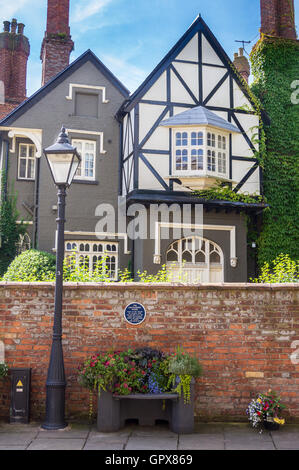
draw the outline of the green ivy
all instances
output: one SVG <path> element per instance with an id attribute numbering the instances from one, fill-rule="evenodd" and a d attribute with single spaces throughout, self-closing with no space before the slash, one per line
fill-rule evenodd
<path id="1" fill-rule="evenodd" d="M 219 184 L 220 185 L 204 190 L 199 190 L 193 191 L 193 195 L 199 198 L 206 200 L 220 200 L 238 202 L 250 204 L 264 203 L 266 202 L 264 197 L 259 195 L 252 194 L 246 193 L 237 193 L 228 186 L 227 185 Z"/>
<path id="2" fill-rule="evenodd" d="M 19 236 L 24 234 L 26 230 L 26 225 L 22 223 L 18 225 L 19 214 L 16 208 L 17 197 L 11 190 L 10 194 L 5 195 L 2 191 L 0 203 L 0 276 L 4 274 L 12 261 L 15 258 L 17 250 L 17 243 L 19 240 Z M 1 182 L 1 187 L 4 188 L 6 184 L 4 173 L 0 174 Z"/>
<path id="3" fill-rule="evenodd" d="M 251 52 L 252 71 L 255 79 L 251 87 L 252 91 L 260 100 L 271 121 L 270 125 L 265 126 L 266 146 L 267 150 L 264 159 L 264 193 L 270 208 L 264 212 L 262 228 L 258 241 L 258 261 L 261 267 L 265 262 L 269 263 L 280 254 L 289 254 L 292 260 L 299 259 L 299 114 L 299 105 L 291 103 L 291 95 L 294 91 L 291 86 L 294 81 L 299 79 L 299 45 L 297 41 L 262 36 L 261 40 L 256 45 Z"/>

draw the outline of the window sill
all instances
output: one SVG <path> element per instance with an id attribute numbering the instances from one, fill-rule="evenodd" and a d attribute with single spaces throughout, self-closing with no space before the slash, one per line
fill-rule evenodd
<path id="1" fill-rule="evenodd" d="M 179 173 L 181 174 L 175 174 L 172 176 L 165 177 L 165 180 L 178 180 L 181 182 L 182 186 L 187 187 L 193 190 L 201 190 L 208 189 L 216 185 L 218 181 L 228 182 L 231 183 L 235 183 L 235 182 L 225 177 L 221 177 L 217 175 L 195 175 L 185 174 Z"/>
<path id="2" fill-rule="evenodd" d="M 98 185 L 99 183 L 98 181 L 94 180 L 75 179 L 74 178 L 72 184 L 81 184 L 94 185 Z"/>
<path id="3" fill-rule="evenodd" d="M 18 177 L 17 176 L 16 181 L 29 182 L 35 182 L 35 178 L 31 179 L 32 178 L 22 178 Z"/>

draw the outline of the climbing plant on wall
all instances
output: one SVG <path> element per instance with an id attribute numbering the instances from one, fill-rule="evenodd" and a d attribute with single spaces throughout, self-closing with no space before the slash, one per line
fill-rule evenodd
<path id="1" fill-rule="evenodd" d="M 266 142 L 266 151 L 263 164 L 264 170 L 264 193 L 270 208 L 264 212 L 262 229 L 258 243 L 258 259 L 260 266 L 265 262 L 270 262 L 277 257 L 280 253 L 289 254 L 292 259 L 299 259 L 299 119 L 299 105 L 292 98 L 294 82 L 299 79 L 299 42 L 290 40 L 262 36 L 260 40 L 253 49 L 251 54 L 252 70 L 255 80 L 251 87 L 252 91 L 260 100 L 271 121 L 270 125 L 265 126 Z"/>
<path id="2" fill-rule="evenodd" d="M 20 235 L 25 233 L 26 227 L 23 223 L 19 224 L 17 222 L 19 215 L 16 206 L 17 197 L 11 190 L 11 194 L 6 194 L 2 191 L 0 202 L 0 276 L 2 276 L 6 271 L 10 263 L 15 257 L 17 249 L 17 244 Z M 1 187 L 4 188 L 5 184 L 5 175 L 0 173 L 1 183 Z"/>

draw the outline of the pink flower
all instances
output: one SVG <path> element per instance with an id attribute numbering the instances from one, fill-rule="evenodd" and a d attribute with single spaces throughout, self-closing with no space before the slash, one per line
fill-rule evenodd
<path id="1" fill-rule="evenodd" d="M 126 383 L 123 384 L 125 388 L 128 388 L 128 384 Z"/>

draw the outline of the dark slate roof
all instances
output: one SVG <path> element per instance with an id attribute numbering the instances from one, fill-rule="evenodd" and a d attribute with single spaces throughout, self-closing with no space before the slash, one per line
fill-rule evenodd
<path id="1" fill-rule="evenodd" d="M 208 125 L 214 127 L 220 128 L 230 132 L 235 132 L 240 133 L 240 130 L 234 125 L 224 119 L 220 117 L 215 113 L 202 106 L 197 106 L 195 107 L 162 121 L 159 125 L 170 127 L 176 126 L 199 125 Z"/>
<path id="2" fill-rule="evenodd" d="M 10 125 L 17 118 L 29 109 L 60 83 L 72 74 L 76 70 L 88 61 L 92 62 L 95 66 L 110 82 L 113 85 L 118 89 L 125 99 L 129 96 L 130 92 L 100 60 L 89 48 L 88 50 L 81 55 L 68 66 L 39 89 L 30 97 L 23 102 L 0 121 L 0 126 L 6 124 Z"/>

